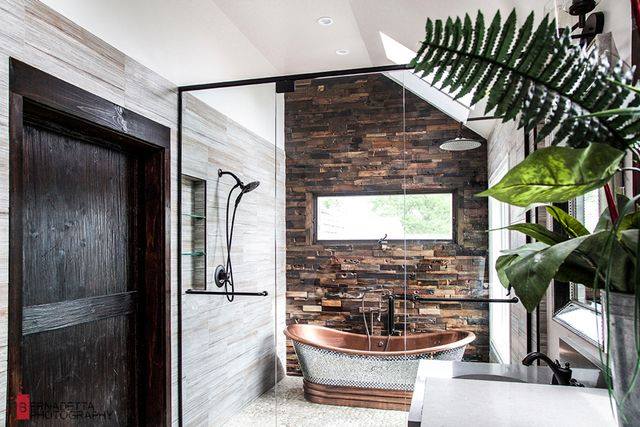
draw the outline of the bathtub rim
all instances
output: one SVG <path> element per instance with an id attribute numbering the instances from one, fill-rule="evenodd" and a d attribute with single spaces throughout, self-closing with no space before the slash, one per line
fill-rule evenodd
<path id="1" fill-rule="evenodd" d="M 346 354 L 363 356 L 392 357 L 425 354 L 449 350 L 465 346 L 472 342 L 476 339 L 476 335 L 470 331 L 462 331 L 458 330 L 452 331 L 439 331 L 416 334 L 410 337 L 418 337 L 422 335 L 430 335 L 439 332 L 456 332 L 466 334 L 466 336 L 460 340 L 454 342 L 433 347 L 424 348 L 407 351 L 406 350 L 398 351 L 367 351 L 357 350 L 326 345 L 320 345 L 311 341 L 294 334 L 289 329 L 297 326 L 298 327 L 312 328 L 330 331 L 333 333 L 362 337 L 367 335 L 343 331 L 322 326 L 305 324 L 294 324 L 287 325 L 283 332 L 286 337 L 294 341 L 319 349 L 324 349 Z M 387 336 L 372 335 L 370 339 L 386 339 Z"/>

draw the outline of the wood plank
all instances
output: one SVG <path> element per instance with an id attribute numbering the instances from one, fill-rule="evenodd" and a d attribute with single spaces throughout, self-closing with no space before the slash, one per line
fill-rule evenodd
<path id="1" fill-rule="evenodd" d="M 23 308 L 22 334 L 26 335 L 48 331 L 100 320 L 113 317 L 131 314 L 135 311 L 137 299 L 137 291 L 130 291 L 117 294 L 113 294 L 95 297 L 81 298 L 72 300 L 28 306 Z"/>
<path id="2" fill-rule="evenodd" d="M 169 128 L 111 102 L 83 90 L 75 86 L 47 74 L 15 59 L 11 59 L 10 68 L 10 81 L 11 91 L 24 96 L 49 107 L 67 113 L 117 132 L 131 136 L 141 141 L 155 142 L 149 145 L 161 146 L 166 149 L 170 149 L 170 132 Z"/>
<path id="3" fill-rule="evenodd" d="M 135 398 L 136 394 L 135 385 L 136 366 L 131 359 L 127 342 L 131 342 L 134 334 L 134 316 L 120 316 L 102 319 L 94 323 L 88 322 L 62 329 L 56 329 L 37 334 L 23 336 L 23 364 L 37 374 L 25 375 L 23 386 L 25 392 L 29 393 L 32 403 L 40 403 L 32 406 L 30 425 L 62 427 L 66 425 L 123 426 L 144 425 L 144 422 L 136 422 L 134 408 L 136 404 Z M 46 419 L 42 413 L 45 404 L 59 406 L 61 402 L 90 402 L 98 416 L 92 419 L 77 419 L 72 422 L 65 420 Z M 73 409 L 68 412 L 61 408 L 60 412 L 70 414 Z M 103 397 L 108 390 L 108 400 Z"/>

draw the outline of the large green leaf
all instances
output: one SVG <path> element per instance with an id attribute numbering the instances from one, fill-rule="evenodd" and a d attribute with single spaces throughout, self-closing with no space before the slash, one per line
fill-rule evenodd
<path id="1" fill-rule="evenodd" d="M 589 236 L 583 236 L 575 239 L 568 240 L 527 256 L 509 266 L 506 270 L 506 274 L 509 282 L 525 307 L 530 312 L 534 310 L 544 295 L 551 281 L 558 272 L 558 271 L 569 255 L 577 249 Z"/>
<path id="2" fill-rule="evenodd" d="M 618 226 L 618 237 L 620 238 L 623 231 L 631 229 L 636 229 L 640 228 L 640 211 L 634 212 L 626 215 L 620 219 Z"/>
<path id="3" fill-rule="evenodd" d="M 637 210 L 637 205 L 640 200 L 640 193 L 631 199 L 625 197 L 623 198 L 618 195 L 617 200 L 617 204 L 620 217 L 617 226 L 617 236 L 620 240 L 622 231 L 633 229 L 640 229 L 640 210 Z"/>
<path id="4" fill-rule="evenodd" d="M 509 171 L 501 181 L 489 189 L 479 194 L 479 196 L 491 196 L 497 199 L 510 204 L 525 207 L 534 203 L 546 203 L 565 202 L 594 189 L 601 187 L 612 177 L 624 155 L 624 152 L 603 144 L 591 143 L 586 149 L 576 149 L 568 147 L 547 147 L 534 152 L 522 162 Z"/>
<path id="5" fill-rule="evenodd" d="M 589 287 L 593 286 L 596 273 L 596 266 L 592 261 L 577 253 L 577 251 L 569 255 L 559 269 L 553 279 L 560 282 L 568 282 L 579 283 Z"/>
<path id="6" fill-rule="evenodd" d="M 609 207 L 607 206 L 600 215 L 598 222 L 595 228 L 594 232 L 597 232 L 607 230 L 611 230 L 613 226 L 610 215 L 609 211 Z M 624 217 L 627 213 L 625 209 L 628 205 L 631 200 L 623 194 L 616 194 L 616 207 L 622 207 L 622 211 L 618 212 Z"/>
<path id="7" fill-rule="evenodd" d="M 483 16 L 480 12 L 470 28 L 468 15 L 464 18 L 465 26 L 461 28 L 460 19 L 443 21 L 428 19 L 425 28 L 425 38 L 416 56 L 410 64 L 416 71 L 424 76 L 433 72 L 437 80 L 446 75 L 440 88 L 445 88 L 457 98 L 473 92 L 472 105 L 488 95 L 487 114 L 494 108 L 500 113 L 504 113 L 504 122 L 520 116 L 519 127 L 530 129 L 541 122 L 546 123 L 539 135 L 539 139 L 552 134 L 554 144 L 565 142 L 572 147 L 583 147 L 589 142 L 604 143 L 624 150 L 640 140 L 640 115 L 633 114 L 640 104 L 640 90 L 630 84 L 634 78 L 632 72 L 618 64 L 611 64 L 595 50 L 587 51 L 572 43 L 569 30 L 558 35 L 555 22 L 546 16 L 533 28 L 533 15 L 529 16 L 523 25 L 518 27 L 513 11 L 503 23 L 498 11 L 487 27 Z M 604 114 L 593 114 L 605 109 Z"/>
<path id="8" fill-rule="evenodd" d="M 621 232 L 621 241 L 624 246 L 633 253 L 635 253 L 636 263 L 638 263 L 638 256 L 640 256 L 638 252 L 638 243 L 640 232 L 640 230 L 636 229 L 626 230 Z"/>
<path id="9" fill-rule="evenodd" d="M 633 291 L 633 276 L 638 258 L 630 255 L 610 231 L 602 231 L 597 233 L 577 237 L 537 251 L 526 248 L 517 254 L 505 255 L 518 258 L 501 265 L 506 282 L 515 289 L 516 293 L 528 311 L 532 311 L 542 299 L 552 279 L 567 282 L 581 283 L 592 287 L 595 281 L 599 288 L 604 286 L 602 278 L 606 274 L 613 290 L 629 293 Z M 634 245 L 633 234 L 629 233 L 630 243 Z M 599 270 L 601 277 L 596 281 L 596 270 Z M 628 230 L 622 233 L 633 232 L 638 230 Z"/>
<path id="10" fill-rule="evenodd" d="M 602 275 L 608 277 L 611 288 L 616 291 L 626 293 L 632 292 L 633 288 L 634 258 L 625 249 L 617 238 L 609 230 L 592 234 L 581 244 L 577 252 L 589 258 L 595 266 L 598 266 Z M 588 286 L 592 286 L 594 281 L 594 277 L 593 276 L 587 283 L 581 282 Z M 601 288 L 605 285 L 600 279 L 597 284 Z M 574 282 L 579 282 L 579 279 L 573 279 Z"/>
<path id="11" fill-rule="evenodd" d="M 554 232 L 539 224 L 529 223 L 516 223 L 503 228 L 514 231 L 518 231 L 539 241 L 548 245 L 553 245 L 568 239 L 563 236 Z"/>
<path id="12" fill-rule="evenodd" d="M 515 261 L 520 258 L 518 255 L 501 255 L 496 261 L 495 267 L 496 269 L 497 275 L 501 283 L 508 291 L 511 287 L 508 279 L 506 275 L 505 270 Z"/>
<path id="13" fill-rule="evenodd" d="M 530 243 L 526 244 L 514 249 L 510 249 L 501 251 L 502 255 L 518 255 L 523 257 L 540 251 L 549 247 L 550 245 L 540 242 Z"/>
<path id="14" fill-rule="evenodd" d="M 561 226 L 568 236 L 573 237 L 578 237 L 588 235 L 589 231 L 575 218 L 566 212 L 562 209 L 556 206 L 546 206 L 547 211 L 556 222 Z"/>

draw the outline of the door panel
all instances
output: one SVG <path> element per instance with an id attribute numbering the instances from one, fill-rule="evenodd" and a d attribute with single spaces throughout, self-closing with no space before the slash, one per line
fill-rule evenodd
<path id="1" fill-rule="evenodd" d="M 45 410 L 45 406 L 67 401 L 82 406 L 90 406 L 97 416 L 91 423 L 109 425 L 134 424 L 137 416 L 135 373 L 136 369 L 136 279 L 133 266 L 136 236 L 132 226 L 137 203 L 133 189 L 136 163 L 130 154 L 81 140 L 75 137 L 31 124 L 24 126 L 24 164 L 23 231 L 23 299 L 22 346 L 23 390 L 29 394 L 33 405 L 31 417 L 37 423 L 50 423 L 48 416 L 57 412 Z"/>
<path id="2" fill-rule="evenodd" d="M 106 318 L 96 321 L 24 336 L 22 344 L 23 372 L 23 389 L 30 394 L 31 404 L 31 425 L 69 425 L 70 421 L 51 419 L 57 414 L 71 414 L 76 410 L 92 411 L 93 415 L 76 420 L 77 425 L 107 425 L 112 426 L 135 425 L 136 406 L 135 391 L 135 367 L 127 346 L 133 342 L 132 315 Z M 53 406 L 64 402 L 70 404 L 68 410 L 54 410 Z"/>
<path id="3" fill-rule="evenodd" d="M 29 172 L 25 174 L 23 243 L 24 265 L 23 306 L 27 306 L 128 291 L 134 288 L 131 278 L 130 219 L 133 202 L 130 192 L 132 162 L 126 154 L 30 125 L 25 127 L 24 170 Z"/>

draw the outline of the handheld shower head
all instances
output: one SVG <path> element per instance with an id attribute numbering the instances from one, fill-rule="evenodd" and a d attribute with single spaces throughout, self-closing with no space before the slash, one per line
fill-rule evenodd
<path id="1" fill-rule="evenodd" d="M 224 287 L 228 301 L 233 301 L 234 297 L 234 286 L 233 267 L 230 254 L 237 208 L 244 194 L 254 190 L 260 185 L 259 181 L 250 182 L 245 185 L 234 173 L 218 169 L 218 176 L 229 175 L 235 179 L 236 183 L 230 190 L 227 197 L 226 228 L 226 266 L 220 265 L 215 269 L 215 282 L 218 287 Z M 230 211 L 229 207 L 232 195 L 236 188 L 241 188 L 236 197 L 232 213 Z M 231 214 L 231 222 L 229 219 Z"/>
<path id="2" fill-rule="evenodd" d="M 242 190 L 241 190 L 243 194 L 246 193 L 250 192 L 256 189 L 260 184 L 260 182 L 258 181 L 254 181 L 242 186 L 241 187 Z"/>
<path id="3" fill-rule="evenodd" d="M 218 171 L 218 176 L 220 177 L 224 175 L 229 175 L 233 177 L 236 181 L 236 185 L 241 188 L 241 194 L 244 194 L 254 190 L 259 186 L 260 182 L 256 181 L 251 182 L 245 185 L 234 173 L 228 171 L 224 171 L 220 168 Z"/>

